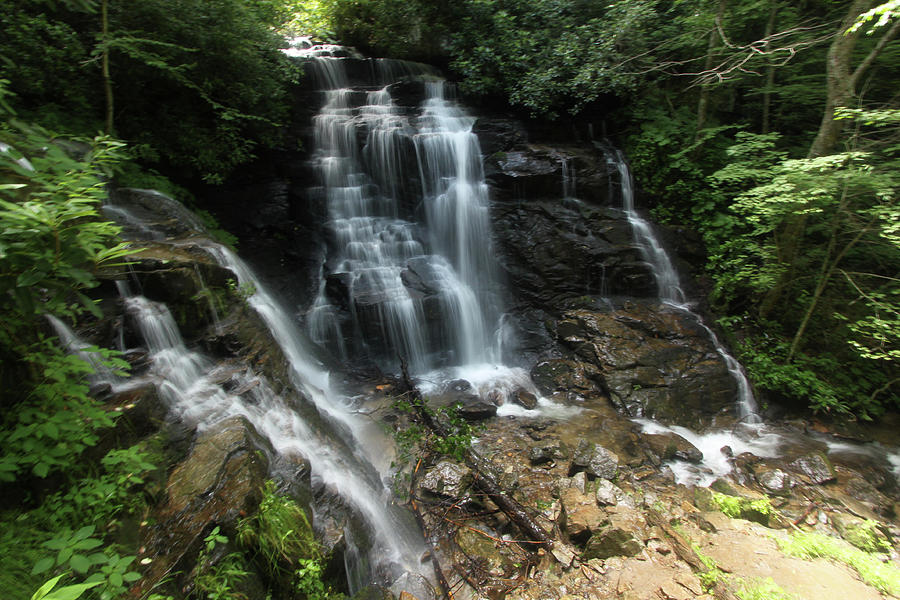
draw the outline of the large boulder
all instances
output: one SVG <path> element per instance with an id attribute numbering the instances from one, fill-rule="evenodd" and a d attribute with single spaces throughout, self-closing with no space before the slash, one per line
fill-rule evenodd
<path id="1" fill-rule="evenodd" d="M 654 302 L 630 301 L 612 310 L 577 309 L 566 312 L 556 326 L 558 339 L 580 359 L 592 364 L 600 370 L 611 399 L 620 410 L 633 417 L 642 416 L 694 428 L 707 424 L 712 417 L 732 411 L 737 393 L 736 383 L 708 333 L 692 314 L 668 305 Z"/>
<path id="2" fill-rule="evenodd" d="M 172 576 L 178 571 L 189 572 L 193 560 L 203 543 L 203 539 L 216 524 L 226 531 L 234 532 L 238 519 L 255 511 L 262 497 L 262 490 L 268 471 L 268 457 L 272 452 L 270 445 L 244 417 L 233 417 L 220 422 L 199 434 L 187 458 L 174 469 L 167 484 L 167 500 L 155 516 L 156 523 L 143 533 L 145 550 L 143 557 L 152 561 L 140 583 L 142 591 L 148 591 L 165 577 Z"/>
<path id="3" fill-rule="evenodd" d="M 657 292 L 652 274 L 633 241 L 631 227 L 620 211 L 556 199 L 530 202 L 494 202 L 491 213 L 498 260 L 517 296 L 532 306 L 551 309 L 559 304 L 560 300 L 579 297 L 587 294 L 652 296 Z"/>

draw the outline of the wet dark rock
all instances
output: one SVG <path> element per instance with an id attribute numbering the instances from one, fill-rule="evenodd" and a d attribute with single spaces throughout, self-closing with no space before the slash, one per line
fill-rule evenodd
<path id="1" fill-rule="evenodd" d="M 836 477 L 835 471 L 830 462 L 823 454 L 809 454 L 798 458 L 789 464 L 788 467 L 812 483 L 818 485 L 834 481 Z"/>
<path id="2" fill-rule="evenodd" d="M 703 458 L 703 453 L 683 437 L 673 432 L 667 432 L 658 434 L 644 434 L 640 437 L 660 459 L 665 460 L 677 459 L 697 463 L 701 462 Z"/>
<path id="3" fill-rule="evenodd" d="M 538 403 L 538 399 L 533 393 L 520 389 L 515 392 L 512 396 L 513 402 L 527 409 L 532 410 L 536 408 Z"/>
<path id="4" fill-rule="evenodd" d="M 582 439 L 575 450 L 570 468 L 570 475 L 582 471 L 592 478 L 615 479 L 618 469 L 618 455 L 603 447 Z"/>
<path id="5" fill-rule="evenodd" d="M 652 274 L 632 241 L 630 225 L 619 212 L 593 206 L 568 204 L 555 200 L 511 203 L 494 202 L 491 213 L 498 260 L 516 296 L 534 308 L 553 310 L 565 299 L 592 294 L 625 294 L 641 296 L 654 296 L 656 289 Z"/>
<path id="6" fill-rule="evenodd" d="M 477 399 L 471 400 L 460 406 L 458 412 L 459 416 L 469 421 L 476 421 L 488 419 L 496 415 L 498 407 L 494 404 L 476 397 Z"/>
<path id="7" fill-rule="evenodd" d="M 531 378 L 541 392 L 548 395 L 557 392 L 594 393 L 598 392 L 599 388 L 594 380 L 600 378 L 600 372 L 592 365 L 565 359 L 554 359 L 538 363 L 531 371 Z"/>
<path id="8" fill-rule="evenodd" d="M 529 450 L 529 460 L 531 464 L 536 465 L 549 463 L 554 461 L 567 459 L 569 455 L 568 450 L 562 442 L 558 441 L 554 441 L 549 443 L 532 446 Z"/>
<path id="9" fill-rule="evenodd" d="M 215 424 L 198 436 L 187 458 L 176 467 L 170 475 L 167 487 L 168 498 L 156 516 L 157 524 L 152 527 L 144 544 L 147 548 L 147 555 L 154 558 L 141 582 L 142 589 L 148 590 L 164 577 L 173 575 L 177 570 L 189 571 L 193 559 L 202 546 L 203 539 L 214 524 L 222 527 L 223 531 L 234 532 L 239 517 L 254 512 L 261 499 L 262 489 L 268 470 L 268 455 L 273 452 L 267 441 L 258 434 L 253 426 L 242 417 L 233 417 Z"/>
<path id="10" fill-rule="evenodd" d="M 643 416 L 696 429 L 708 423 L 713 416 L 732 411 L 737 392 L 736 384 L 706 332 L 691 315 L 669 306 L 656 303 L 634 301 L 612 311 L 601 311 L 582 309 L 566 312 L 556 326 L 559 340 L 579 358 L 598 368 L 603 375 L 603 381 L 613 403 L 630 416 Z"/>
<path id="11" fill-rule="evenodd" d="M 425 476 L 419 480 L 419 488 L 435 496 L 458 498 L 462 498 L 471 484 L 473 479 L 472 471 L 467 467 L 450 461 L 442 461 L 426 472 Z"/>

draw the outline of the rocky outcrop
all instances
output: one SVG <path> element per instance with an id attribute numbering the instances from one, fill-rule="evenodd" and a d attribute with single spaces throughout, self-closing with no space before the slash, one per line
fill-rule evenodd
<path id="1" fill-rule="evenodd" d="M 553 310 L 569 299 L 591 294 L 603 296 L 615 295 L 654 296 L 657 290 L 652 275 L 633 242 L 630 226 L 622 214 L 615 210 L 573 201 L 564 201 L 558 193 L 556 199 L 527 202 L 495 202 L 492 208 L 493 231 L 500 265 L 518 299 L 534 307 Z"/>
<path id="2" fill-rule="evenodd" d="M 566 312 L 556 326 L 557 337 L 576 357 L 601 372 L 604 386 L 613 402 L 628 415 L 649 417 L 665 422 L 700 428 L 714 416 L 731 413 L 737 389 L 725 363 L 714 347 L 707 332 L 697 323 L 694 316 L 670 306 L 656 303 L 630 301 L 612 310 L 599 311 L 583 309 Z"/>
<path id="3" fill-rule="evenodd" d="M 172 471 L 167 486 L 167 500 L 158 510 L 152 531 L 145 532 L 143 538 L 150 540 L 142 559 L 149 558 L 149 567 L 140 583 L 142 590 L 148 591 L 164 578 L 174 575 L 179 570 L 190 570 L 192 562 L 202 546 L 204 538 L 216 524 L 225 531 L 234 532 L 239 518 L 255 511 L 261 497 L 263 484 L 268 473 L 268 457 L 272 451 L 267 441 L 258 434 L 250 423 L 240 416 L 217 423 L 198 436 L 187 458 Z"/>

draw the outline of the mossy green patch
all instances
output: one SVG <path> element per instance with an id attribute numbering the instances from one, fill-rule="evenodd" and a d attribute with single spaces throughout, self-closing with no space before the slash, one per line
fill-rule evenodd
<path id="1" fill-rule="evenodd" d="M 852 546 L 845 542 L 822 534 L 802 532 L 786 538 L 774 538 L 780 549 L 786 554 L 803 558 L 815 558 L 819 557 L 830 558 L 845 564 L 857 571 L 863 581 L 881 591 L 896 596 L 900 596 L 900 569 L 891 564 L 880 561 L 878 557 Z"/>

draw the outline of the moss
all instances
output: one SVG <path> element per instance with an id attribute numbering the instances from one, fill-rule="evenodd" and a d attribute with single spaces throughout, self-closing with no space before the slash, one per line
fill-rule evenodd
<path id="1" fill-rule="evenodd" d="M 878 528 L 878 523 L 872 520 L 867 520 L 849 528 L 843 534 L 844 539 L 861 550 L 871 553 L 882 552 L 890 552 L 891 546 L 885 536 Z"/>
<path id="2" fill-rule="evenodd" d="M 866 583 L 883 592 L 900 597 L 900 569 L 891 564 L 882 562 L 875 556 L 837 539 L 818 533 L 796 533 L 788 538 L 776 538 L 775 540 L 782 551 L 786 554 L 803 558 L 811 558 L 824 557 L 839 561 L 854 569 Z"/>
<path id="3" fill-rule="evenodd" d="M 760 523 L 764 525 L 768 525 L 769 517 L 775 512 L 768 497 L 764 497 L 756 499 L 752 499 L 736 496 L 732 496 L 716 492 L 712 492 L 712 501 L 722 513 L 731 518 L 740 518 Z"/>
<path id="4" fill-rule="evenodd" d="M 742 600 L 799 600 L 796 596 L 792 595 L 776 584 L 774 580 L 770 578 L 764 579 L 756 579 L 742 582 L 735 594 Z"/>

